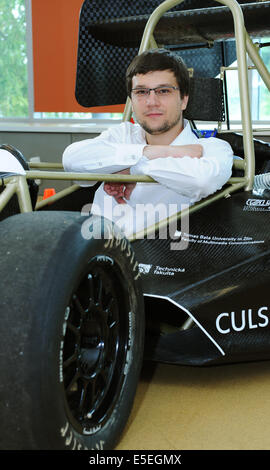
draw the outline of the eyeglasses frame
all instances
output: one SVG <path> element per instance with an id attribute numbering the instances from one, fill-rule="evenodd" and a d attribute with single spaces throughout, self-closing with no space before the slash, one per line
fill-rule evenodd
<path id="1" fill-rule="evenodd" d="M 156 96 L 160 97 L 162 95 L 157 95 L 156 92 L 157 89 L 163 89 L 161 88 L 168 89 L 179 90 L 179 87 L 171 86 L 173 85 L 169 85 L 167 86 L 160 86 L 152 88 L 135 88 L 131 90 L 131 93 L 135 91 L 146 91 L 146 95 L 145 96 L 141 96 L 141 98 L 146 98 L 150 96 L 150 92 L 153 91 L 154 91 L 155 95 Z"/>

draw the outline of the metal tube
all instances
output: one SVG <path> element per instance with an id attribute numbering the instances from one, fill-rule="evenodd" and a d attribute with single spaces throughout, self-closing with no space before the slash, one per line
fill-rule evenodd
<path id="1" fill-rule="evenodd" d="M 234 159 L 233 163 L 233 167 L 236 169 L 240 169 L 244 170 L 245 168 L 245 161 L 242 159 Z"/>
<path id="2" fill-rule="evenodd" d="M 51 196 L 48 198 L 37 203 L 35 207 L 35 210 L 38 210 L 45 206 L 54 202 L 61 199 L 61 198 L 70 194 L 74 192 L 80 188 L 80 186 L 78 185 L 73 185 L 69 187 L 56 193 L 55 195 Z"/>
<path id="3" fill-rule="evenodd" d="M 143 52 L 148 49 L 151 42 L 152 38 L 154 38 L 154 30 L 159 20 L 163 14 L 167 11 L 171 9 L 175 6 L 183 2 L 183 0 L 166 0 L 157 7 L 150 16 L 145 27 L 142 39 L 139 50 L 139 54 Z"/>
<path id="4" fill-rule="evenodd" d="M 125 106 L 122 120 L 123 122 L 130 121 L 132 113 L 132 106 L 130 98 L 128 97 L 126 101 L 126 102 Z"/>
<path id="5" fill-rule="evenodd" d="M 246 36 L 246 46 L 248 54 L 253 63 L 257 69 L 261 77 L 269 91 L 270 91 L 270 74 L 263 61 L 259 53 L 257 48 L 252 41 L 249 35 L 247 33 Z"/>
<path id="6" fill-rule="evenodd" d="M 36 169 L 41 168 L 41 169 L 48 168 L 63 169 L 63 165 L 61 163 L 43 162 L 28 162 L 30 168 Z"/>
<path id="7" fill-rule="evenodd" d="M 33 209 L 28 186 L 27 181 L 25 176 L 19 175 L 21 176 L 16 176 L 17 181 L 16 190 L 17 193 L 20 210 L 20 212 L 24 213 L 27 212 L 31 212 Z"/>
<path id="8" fill-rule="evenodd" d="M 68 181 L 72 180 L 83 181 L 89 181 L 124 182 L 122 183 L 129 182 L 157 183 L 158 182 L 149 176 L 145 175 L 130 175 L 108 174 L 79 173 L 72 173 L 64 172 L 66 173 L 56 172 L 43 172 L 27 171 L 26 174 L 28 179 L 33 179 L 60 180 L 64 180 Z M 235 177 L 228 179 L 228 183 L 235 182 L 247 182 L 246 177 L 241 177 L 233 178 Z M 239 161 L 239 168 L 243 168 L 243 164 L 242 161 Z M 69 191 L 68 187 L 67 190 L 62 191 Z"/>
<path id="9" fill-rule="evenodd" d="M 255 157 L 253 137 L 250 104 L 248 81 L 248 73 L 246 51 L 246 36 L 247 34 L 244 25 L 244 20 L 242 11 L 240 5 L 234 0 L 216 0 L 220 3 L 227 5 L 230 9 L 233 15 L 236 44 L 236 50 L 238 69 L 239 90 L 243 133 L 243 142 L 245 158 L 246 159 L 245 176 L 249 179 L 245 189 L 252 190 L 255 171 Z"/>
<path id="10" fill-rule="evenodd" d="M 215 0 L 218 2 L 228 7 L 231 11 L 233 17 L 236 43 L 236 51 L 238 66 L 239 88 L 241 112 L 242 117 L 243 135 L 243 143 L 246 163 L 245 168 L 245 175 L 248 179 L 248 181 L 245 190 L 252 190 L 255 171 L 255 157 L 251 118 L 249 92 L 248 85 L 247 64 L 246 55 L 247 33 L 245 29 L 243 14 L 240 5 L 234 0 Z M 184 0 L 166 0 L 158 6 L 150 16 L 146 25 L 139 50 L 139 53 L 141 53 L 149 48 L 151 40 L 154 36 L 154 28 L 163 14 L 175 6 L 182 3 Z"/>
<path id="11" fill-rule="evenodd" d="M 156 224 L 142 230 L 140 232 L 134 233 L 127 237 L 131 243 L 135 240 L 145 238 L 145 236 L 149 236 L 155 233 L 156 230 L 168 226 L 168 224 L 176 219 L 179 220 L 186 215 L 193 213 L 222 198 L 230 197 L 230 194 L 244 187 L 246 183 L 245 179 L 241 182 L 239 182 L 219 191 L 212 195 L 198 202 L 184 210 L 165 219 Z"/>
<path id="12" fill-rule="evenodd" d="M 108 174 L 80 173 L 68 172 L 56 172 L 50 171 L 46 172 L 42 171 L 26 171 L 27 180 L 28 179 L 63 180 L 70 181 L 74 180 L 77 181 L 97 181 L 132 182 L 149 182 L 155 183 L 157 182 L 150 177 L 145 175 L 130 175 Z"/>

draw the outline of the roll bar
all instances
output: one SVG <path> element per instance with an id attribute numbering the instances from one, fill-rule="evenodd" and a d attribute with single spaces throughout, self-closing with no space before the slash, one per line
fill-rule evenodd
<path id="1" fill-rule="evenodd" d="M 248 190 L 252 190 L 255 173 L 255 157 L 250 104 L 248 80 L 247 53 L 257 69 L 266 86 L 270 90 L 270 74 L 258 53 L 258 49 L 253 43 L 245 28 L 243 13 L 240 6 L 236 0 L 214 0 L 230 8 L 233 17 L 236 45 L 236 54 L 238 65 L 238 73 L 241 111 L 243 127 L 243 144 L 245 157 L 243 161 L 236 161 L 235 166 L 244 170 L 244 177 L 232 178 L 228 181 L 229 186 L 201 201 L 193 205 L 190 209 L 191 212 L 198 210 L 208 204 L 220 198 L 227 197 L 232 193 L 242 188 Z M 5 180 L 6 189 L 4 193 L 0 194 L 0 210 L 3 208 L 12 195 L 16 192 L 18 196 L 21 212 L 28 212 L 32 210 L 30 198 L 27 195 L 27 188 L 26 179 L 59 179 L 64 180 L 115 181 L 130 181 L 153 182 L 153 179 L 144 175 L 106 175 L 67 173 L 48 171 L 41 171 L 46 165 L 50 168 L 53 164 L 43 164 L 39 171 L 26 171 L 26 176 L 14 176 Z M 139 51 L 141 53 L 150 48 L 156 48 L 158 47 L 154 38 L 154 31 L 157 24 L 162 15 L 185 0 L 164 0 L 153 12 L 150 16 L 145 27 Z M 124 121 L 130 119 L 131 113 L 131 104 L 128 98 L 123 117 Z M 60 199 L 64 194 L 65 190 L 60 192 L 55 196 L 51 197 L 56 200 Z M 68 190 L 71 191 L 76 190 L 79 186 L 75 185 Z M 11 184 L 13 188 L 7 188 Z M 179 213 L 180 218 L 183 214 Z"/>
<path id="2" fill-rule="evenodd" d="M 236 45 L 236 54 L 238 65 L 238 75 L 243 134 L 243 143 L 245 156 L 244 169 L 245 178 L 247 182 L 245 188 L 247 191 L 252 189 L 255 172 L 255 158 L 253 138 L 248 79 L 248 70 L 246 53 L 248 53 L 253 62 L 269 90 L 270 90 L 270 75 L 248 34 L 245 28 L 243 13 L 240 6 L 236 0 L 214 0 L 226 6 L 230 9 L 233 16 Z M 145 27 L 139 50 L 139 54 L 151 48 L 157 47 L 154 37 L 154 31 L 157 24 L 164 13 L 183 2 L 185 0 L 166 0 L 153 11 Z M 131 107 L 130 100 L 128 100 L 125 108 L 123 120 L 128 120 L 131 114 Z"/>

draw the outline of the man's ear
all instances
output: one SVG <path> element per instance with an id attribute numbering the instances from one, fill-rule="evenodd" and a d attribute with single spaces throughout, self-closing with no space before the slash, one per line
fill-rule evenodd
<path id="1" fill-rule="evenodd" d="M 182 110 L 185 110 L 187 106 L 189 97 L 190 96 L 186 95 L 182 98 L 182 101 L 181 106 Z"/>

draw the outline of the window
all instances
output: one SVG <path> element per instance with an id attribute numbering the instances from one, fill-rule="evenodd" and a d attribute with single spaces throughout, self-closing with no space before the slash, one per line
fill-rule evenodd
<path id="1" fill-rule="evenodd" d="M 25 0 L 0 0 L 0 118 L 15 117 L 20 118 L 27 117 L 29 113 L 28 98 L 28 84 L 27 61 L 26 34 L 26 25 Z"/>
<path id="2" fill-rule="evenodd" d="M 252 119 L 253 123 L 262 122 L 270 121 L 270 94 L 267 88 L 256 69 L 252 68 L 252 63 L 247 62 L 250 67 L 248 74 L 250 90 L 250 96 Z M 230 122 L 236 122 L 241 120 L 241 116 L 239 94 L 238 82 L 237 61 L 235 61 L 231 66 L 231 70 L 226 70 L 226 78 L 228 94 L 228 98 L 229 118 Z M 264 38 L 254 42 L 260 42 L 260 53 L 267 68 L 270 70 L 270 38 Z"/>
<path id="3" fill-rule="evenodd" d="M 73 120 L 77 121 L 93 119 L 104 120 L 119 120 L 123 117 L 121 113 L 103 113 L 77 112 L 35 112 L 34 108 L 33 65 L 32 22 L 32 0 L 0 0 L 0 120 L 11 121 L 17 120 L 32 121 L 59 120 L 69 121 Z"/>
<path id="4" fill-rule="evenodd" d="M 260 77 L 257 77 L 256 89 L 257 95 L 257 99 L 256 103 L 257 109 L 257 115 L 255 115 L 254 119 L 263 120 L 270 120 L 270 95 L 269 91 L 263 82 Z M 261 53 L 263 60 L 266 65 L 268 70 L 270 70 L 270 38 L 266 38 L 261 42 L 265 44 L 265 46 L 261 48 Z M 253 84 L 254 89 L 256 84 Z"/>
<path id="5" fill-rule="evenodd" d="M 64 112 L 34 112 L 33 74 L 33 64 L 31 0 L 0 0 L 0 120 L 8 120 L 43 121 L 47 120 L 59 121 L 72 121 L 80 122 L 91 119 L 96 120 L 121 120 L 122 113 L 114 113 Z M 256 122 L 270 123 L 270 94 L 257 72 L 253 69 L 250 73 L 250 83 L 252 111 L 252 119 Z M 231 123 L 236 122 L 240 123 L 241 118 L 240 109 L 237 70 L 226 71 L 228 87 L 229 117 Z M 270 69 L 270 38 L 260 38 L 259 42 L 261 43 L 260 52 L 268 69 Z"/>
<path id="6" fill-rule="evenodd" d="M 51 112 L 35 112 L 34 114 L 34 118 L 39 119 L 59 119 L 57 120 L 63 119 L 84 120 L 95 119 L 104 120 L 108 119 L 119 120 L 122 118 L 122 113 L 73 113 Z"/>

